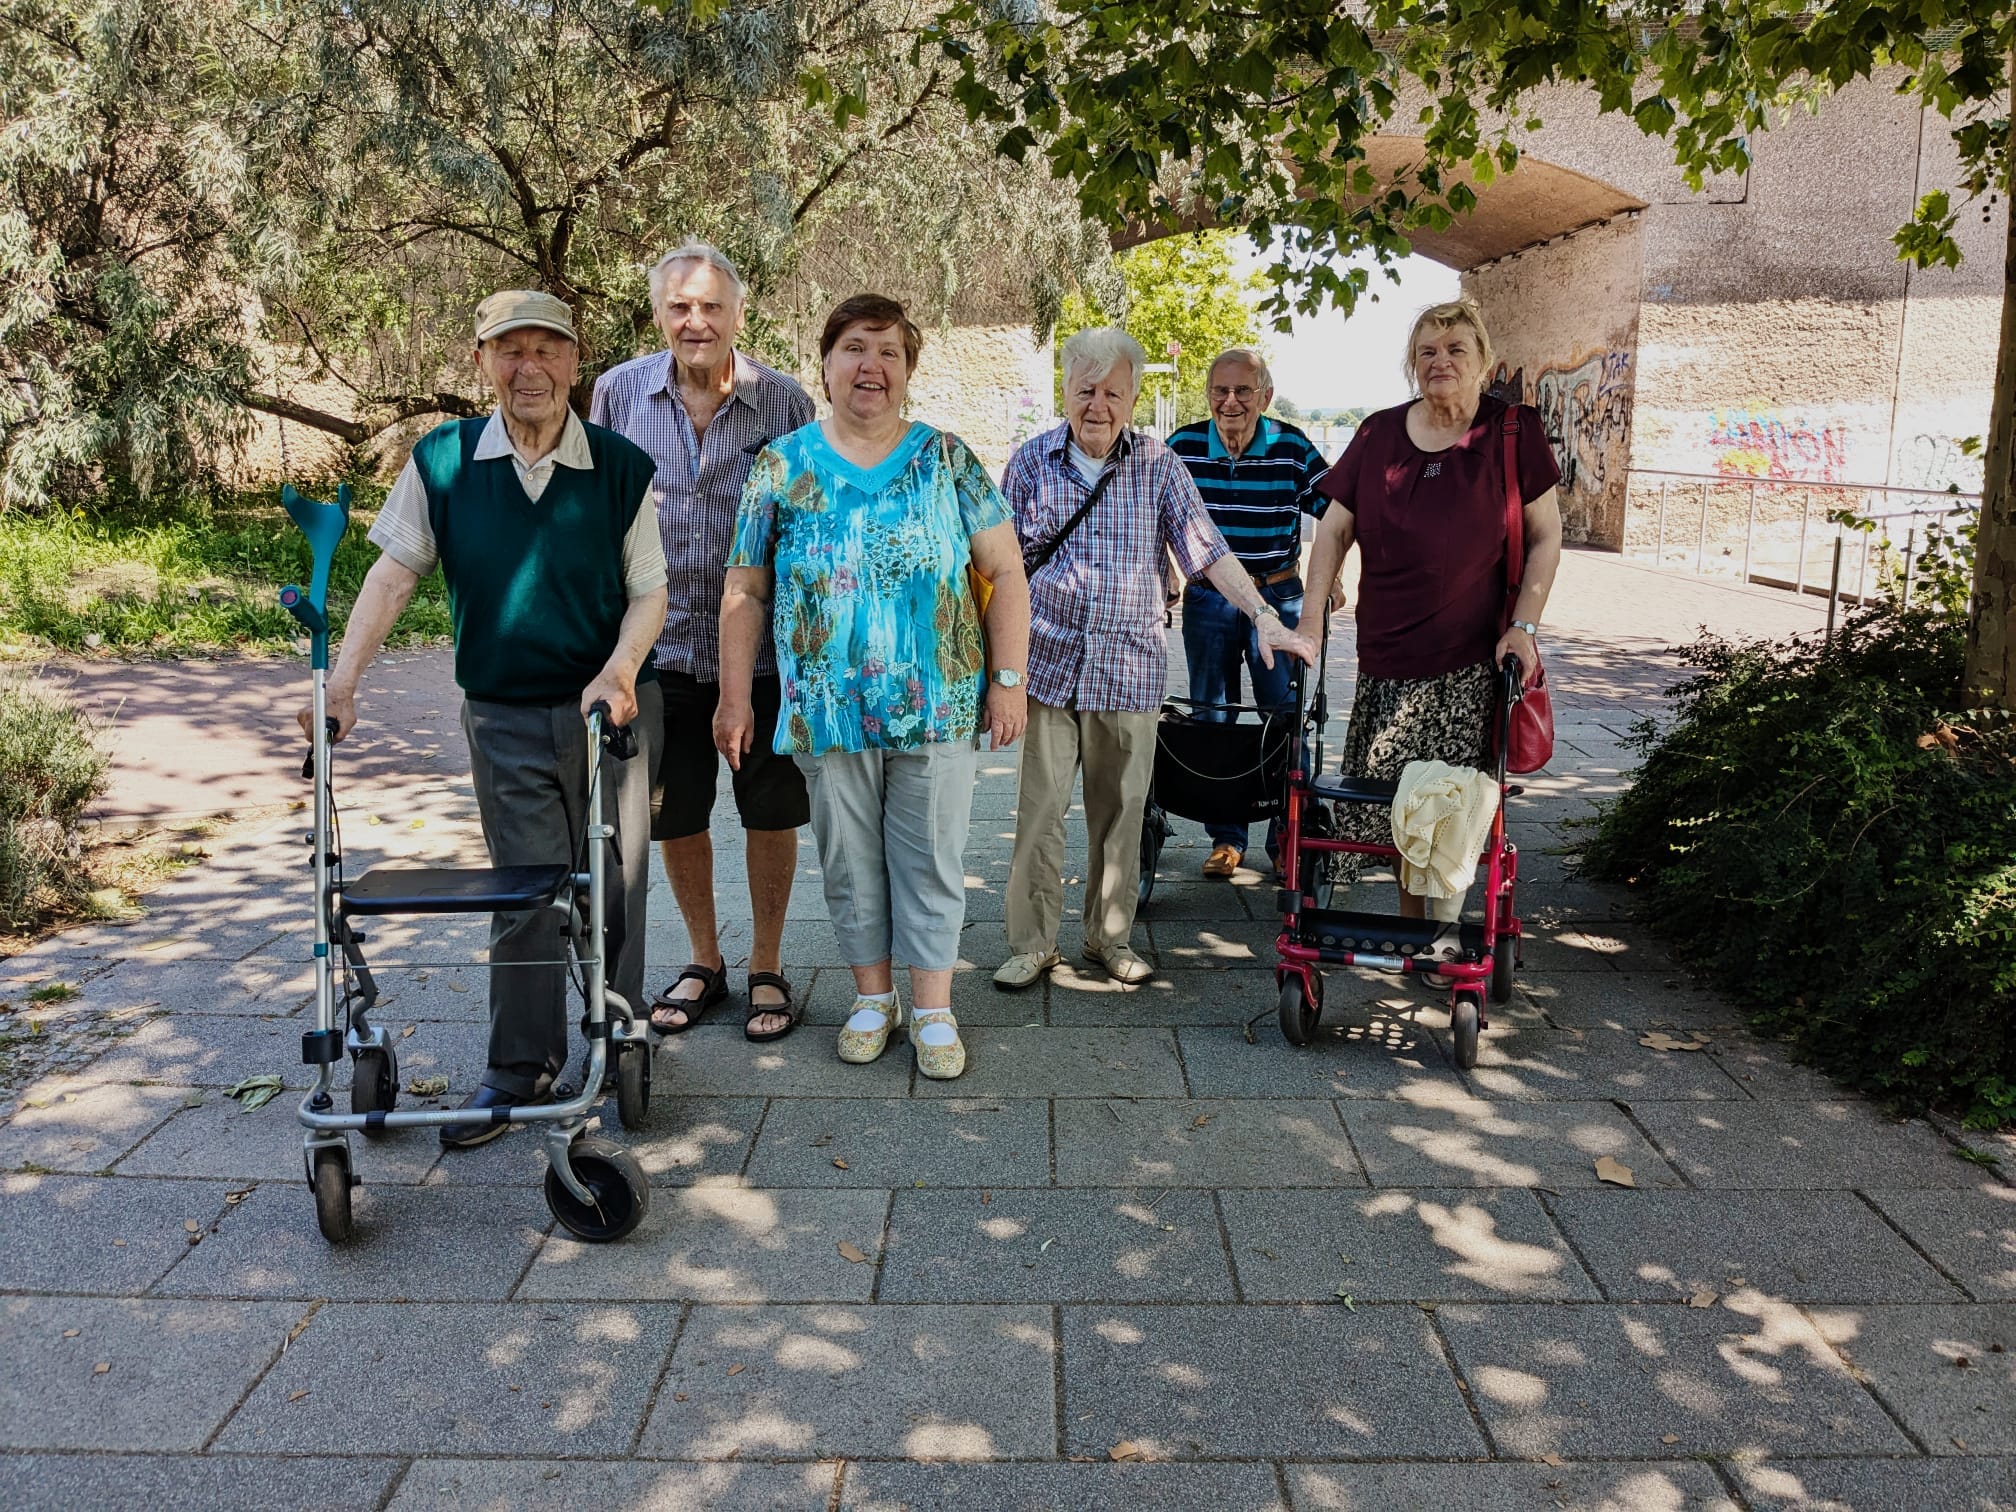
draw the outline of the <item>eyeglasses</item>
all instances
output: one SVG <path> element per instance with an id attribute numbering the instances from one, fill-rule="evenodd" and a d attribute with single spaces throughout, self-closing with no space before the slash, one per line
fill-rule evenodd
<path id="1" fill-rule="evenodd" d="M 1258 391 L 1254 387 L 1241 385 L 1236 387 L 1211 386 L 1208 391 L 1209 397 L 1213 400 L 1235 399 L 1244 402 L 1252 400 Z"/>

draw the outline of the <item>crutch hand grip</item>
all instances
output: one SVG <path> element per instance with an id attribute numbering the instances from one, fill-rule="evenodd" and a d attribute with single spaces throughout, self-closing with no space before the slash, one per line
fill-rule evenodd
<path id="1" fill-rule="evenodd" d="M 638 748 L 635 733 L 629 726 L 612 724 L 612 710 L 605 700 L 597 700 L 590 708 L 590 715 L 600 714 L 602 722 L 602 743 L 612 757 L 619 761 L 627 761 L 636 755 Z"/>

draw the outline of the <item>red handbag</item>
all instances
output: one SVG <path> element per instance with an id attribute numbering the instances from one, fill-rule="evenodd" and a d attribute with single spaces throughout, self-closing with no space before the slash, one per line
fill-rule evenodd
<path id="1" fill-rule="evenodd" d="M 1509 709 L 1505 766 L 1510 773 L 1529 774 L 1542 770 L 1551 758 L 1554 747 L 1554 715 L 1544 665 L 1539 659 L 1536 646 L 1535 668 L 1525 680 L 1521 696 Z M 1517 462 L 1518 414 L 1516 405 L 1508 405 L 1502 427 L 1502 439 L 1506 495 L 1507 591 L 1500 634 L 1511 625 L 1523 576 L 1524 558 L 1523 502 L 1520 495 Z"/>

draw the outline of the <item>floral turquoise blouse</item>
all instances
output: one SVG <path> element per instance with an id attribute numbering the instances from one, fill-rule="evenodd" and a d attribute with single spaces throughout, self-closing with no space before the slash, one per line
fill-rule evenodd
<path id="1" fill-rule="evenodd" d="M 966 574 L 972 535 L 1011 520 L 1000 490 L 964 442 L 919 421 L 881 464 L 865 470 L 838 454 L 816 421 L 773 441 L 759 453 L 744 488 L 728 567 L 768 567 L 774 572 L 773 625 L 782 696 L 775 751 L 801 756 L 974 740 L 985 669 L 981 624 Z"/>

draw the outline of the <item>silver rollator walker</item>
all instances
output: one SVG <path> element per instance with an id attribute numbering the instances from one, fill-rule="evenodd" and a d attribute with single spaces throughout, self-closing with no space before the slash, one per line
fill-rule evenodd
<path id="1" fill-rule="evenodd" d="M 330 770 L 336 725 L 326 712 L 328 645 L 326 593 L 330 564 L 349 522 L 350 488 L 342 484 L 334 503 L 312 500 L 283 487 L 282 504 L 311 544 L 314 567 L 309 589 L 287 585 L 279 599 L 310 637 L 314 717 L 311 753 L 302 775 L 314 778 L 315 996 L 315 1028 L 302 1036 L 303 1061 L 317 1068 L 315 1085 L 300 1105 L 306 1169 L 323 1237 L 338 1244 L 351 1237 L 353 1172 L 349 1135 L 470 1122 L 483 1117 L 500 1124 L 538 1124 L 549 1162 L 544 1193 L 557 1221 L 590 1243 L 615 1240 L 634 1230 L 648 1210 L 649 1184 L 630 1150 L 588 1133 L 588 1114 L 601 1095 L 610 1055 L 615 1057 L 619 1117 L 626 1128 L 641 1128 L 649 1117 L 650 1049 L 630 1004 L 605 985 L 604 917 L 606 847 L 617 831 L 602 821 L 601 751 L 621 761 L 637 751 L 631 731 L 608 723 L 608 706 L 597 702 L 586 721 L 589 777 L 584 831 L 573 863 L 469 869 L 374 867 L 353 881 L 345 881 Z M 580 1091 L 550 1105 L 395 1112 L 400 1079 L 393 1039 L 368 1017 L 379 995 L 352 920 L 371 916 L 473 914 L 549 908 L 563 915 L 564 959 L 523 965 L 563 965 L 582 994 L 588 1054 Z M 334 1066 L 346 1052 L 353 1062 L 349 1113 L 334 1111 Z"/>

